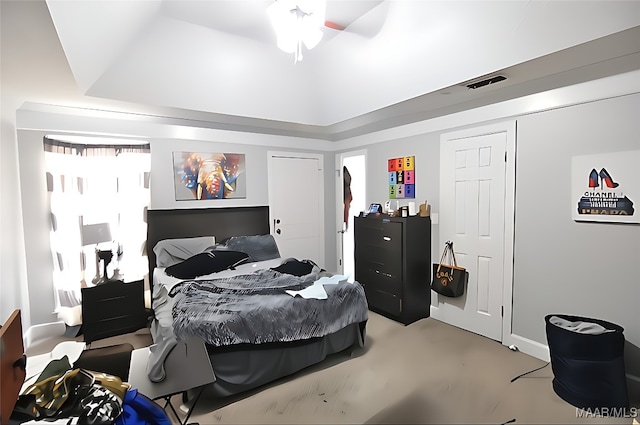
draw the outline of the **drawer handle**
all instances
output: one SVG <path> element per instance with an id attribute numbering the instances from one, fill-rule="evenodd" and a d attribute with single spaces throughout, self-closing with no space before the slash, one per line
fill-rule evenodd
<path id="1" fill-rule="evenodd" d="M 387 241 L 391 241 L 391 238 L 387 236 L 385 236 L 384 235 L 383 240 Z"/>

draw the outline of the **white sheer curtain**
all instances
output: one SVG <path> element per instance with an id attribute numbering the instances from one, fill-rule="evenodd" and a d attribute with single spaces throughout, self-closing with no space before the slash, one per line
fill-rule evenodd
<path id="1" fill-rule="evenodd" d="M 113 241 L 100 245 L 101 250 L 112 250 L 113 258 L 107 269 L 108 276 L 112 277 L 117 267 L 122 280 L 130 281 L 143 279 L 148 270 L 144 244 L 146 240 L 146 211 L 150 198 L 149 187 L 150 153 L 149 145 L 104 145 L 69 143 L 45 138 L 44 143 L 48 199 L 51 213 L 50 241 L 54 267 L 53 276 L 56 310 L 78 306 L 81 302 L 80 290 L 83 286 L 92 285 L 92 279 L 102 271 L 96 269 L 95 253 L 96 245 L 83 246 L 81 231 L 83 225 L 108 223 Z"/>

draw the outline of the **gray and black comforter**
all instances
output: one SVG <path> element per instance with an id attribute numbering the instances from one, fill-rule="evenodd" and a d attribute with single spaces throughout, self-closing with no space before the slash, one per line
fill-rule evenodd
<path id="1" fill-rule="evenodd" d="M 209 280 L 187 280 L 172 288 L 170 295 L 175 297 L 172 313 L 173 317 L 173 330 L 178 340 L 186 340 L 194 336 L 200 337 L 209 344 L 217 347 L 241 344 L 258 344 L 304 340 L 329 335 L 352 324 L 367 321 L 368 308 L 363 288 L 360 284 L 343 281 L 336 284 L 322 285 L 327 295 L 326 299 L 306 299 L 299 296 L 293 296 L 285 291 L 299 291 L 309 287 L 322 278 L 330 278 L 331 274 L 314 266 L 310 272 L 301 276 L 285 273 L 272 269 L 266 269 L 239 276 Z"/>

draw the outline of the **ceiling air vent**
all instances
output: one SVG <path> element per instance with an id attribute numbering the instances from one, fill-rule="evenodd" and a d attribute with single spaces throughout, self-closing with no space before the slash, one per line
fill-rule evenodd
<path id="1" fill-rule="evenodd" d="M 497 75 L 499 76 L 494 76 L 483 80 L 467 84 L 466 87 L 470 89 L 476 89 L 492 84 L 505 80 L 506 80 L 506 77 L 501 75 Z"/>

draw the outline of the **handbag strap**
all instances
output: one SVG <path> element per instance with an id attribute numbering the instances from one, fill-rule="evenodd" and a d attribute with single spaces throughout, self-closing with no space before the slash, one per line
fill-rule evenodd
<path id="1" fill-rule="evenodd" d="M 445 264 L 444 261 L 445 261 L 445 257 L 447 254 L 447 245 L 445 244 L 440 260 L 438 264 L 437 272 L 440 272 L 440 269 L 443 264 Z"/>
<path id="2" fill-rule="evenodd" d="M 446 243 L 442 253 L 441 258 L 439 264 L 439 265 L 448 264 L 444 262 L 448 254 L 448 247 L 447 243 Z"/>
<path id="3" fill-rule="evenodd" d="M 446 265 L 453 265 L 457 267 L 457 263 L 453 249 L 453 241 L 447 241 L 444 248 L 437 270 L 439 273 L 441 266 Z M 451 264 L 451 258 L 454 261 Z"/>
<path id="4" fill-rule="evenodd" d="M 453 265 L 457 267 L 458 266 L 457 263 L 454 250 L 453 247 L 453 241 L 447 241 L 445 245 L 445 250 L 448 251 L 449 256 L 453 259 Z"/>

